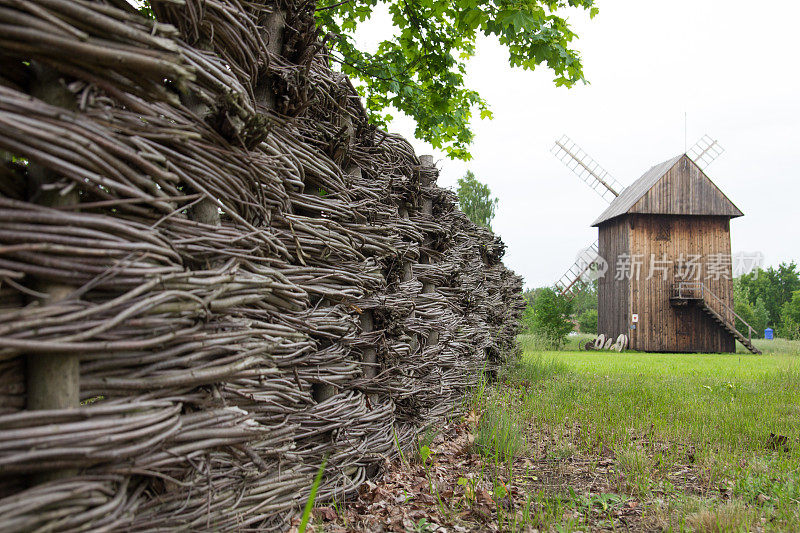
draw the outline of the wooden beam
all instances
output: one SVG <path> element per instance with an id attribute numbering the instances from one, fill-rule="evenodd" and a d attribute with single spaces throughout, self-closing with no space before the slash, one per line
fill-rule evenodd
<path id="1" fill-rule="evenodd" d="M 26 408 L 32 410 L 71 409 L 80 407 L 80 357 L 76 354 L 31 354 L 26 357 Z M 79 198 L 77 188 L 65 194 L 50 187 L 60 180 L 59 176 L 41 165 L 31 162 L 28 167 L 29 179 L 29 195 L 32 201 L 47 207 L 73 206 L 79 202 Z M 74 95 L 69 91 L 57 72 L 48 67 L 32 62 L 31 67 L 35 77 L 32 87 L 32 96 L 52 105 L 71 110 L 77 109 Z M 47 296 L 40 302 L 44 305 L 56 303 L 68 297 L 75 288 L 58 282 L 46 280 L 33 280 L 37 285 L 37 291 Z M 39 473 L 32 476 L 32 482 L 38 483 L 70 476 L 76 473 L 76 469 L 64 469 L 56 471 Z"/>

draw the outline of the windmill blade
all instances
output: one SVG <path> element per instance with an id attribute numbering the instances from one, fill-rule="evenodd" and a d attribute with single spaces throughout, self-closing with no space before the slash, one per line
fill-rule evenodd
<path id="1" fill-rule="evenodd" d="M 550 152 L 571 170 L 604 200 L 610 203 L 621 193 L 624 187 L 568 137 L 565 135 L 556 141 Z"/>
<path id="2" fill-rule="evenodd" d="M 707 135 L 705 135 L 687 151 L 687 155 L 703 170 L 713 162 L 718 157 L 724 152 L 724 148 L 715 140 Z"/>
<path id="3" fill-rule="evenodd" d="M 599 251 L 598 242 L 596 241 L 579 253 L 578 257 L 571 267 L 567 270 L 555 284 L 556 290 L 563 296 L 570 300 L 582 291 L 588 283 L 596 279 L 596 272 L 595 267 L 600 263 L 604 263 L 599 255 Z M 606 270 L 603 270 L 600 275 L 604 274 Z"/>

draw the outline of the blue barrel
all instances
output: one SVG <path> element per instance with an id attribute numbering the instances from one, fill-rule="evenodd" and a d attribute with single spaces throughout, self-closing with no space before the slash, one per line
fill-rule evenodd
<path id="1" fill-rule="evenodd" d="M 764 332 L 764 338 L 770 340 L 772 340 L 774 336 L 774 330 L 771 328 L 766 328 Z"/>

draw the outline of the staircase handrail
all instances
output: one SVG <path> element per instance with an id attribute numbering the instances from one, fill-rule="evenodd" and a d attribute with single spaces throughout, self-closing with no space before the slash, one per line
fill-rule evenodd
<path id="1" fill-rule="evenodd" d="M 733 324 L 734 329 L 737 329 L 735 323 L 735 319 L 739 319 L 748 329 L 748 342 L 752 342 L 752 333 L 755 329 L 712 291 L 708 287 L 704 282 L 698 281 L 681 281 L 677 283 L 677 287 L 673 286 L 673 293 L 679 298 L 686 298 L 689 296 L 684 296 L 684 288 L 688 291 L 692 291 L 692 298 L 698 298 L 694 291 L 700 290 L 699 298 L 705 300 L 705 294 L 710 295 L 715 303 L 722 307 L 722 313 L 717 309 L 715 309 L 716 312 L 726 318 L 731 315 L 734 317 Z"/>
<path id="2" fill-rule="evenodd" d="M 703 297 L 704 286 L 703 282 L 693 281 L 681 281 L 673 284 L 673 297 L 676 297 L 680 299 L 702 299 Z"/>

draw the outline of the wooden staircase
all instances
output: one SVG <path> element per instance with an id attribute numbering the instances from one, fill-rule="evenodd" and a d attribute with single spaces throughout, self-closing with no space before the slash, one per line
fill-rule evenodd
<path id="1" fill-rule="evenodd" d="M 682 306 L 690 304 L 696 305 L 707 315 L 729 333 L 752 353 L 759 355 L 763 353 L 752 344 L 752 333 L 754 329 L 741 317 L 706 286 L 703 282 L 689 281 L 680 281 L 673 285 L 670 297 L 671 305 Z M 736 328 L 735 321 L 737 317 L 748 329 L 746 336 Z"/>

